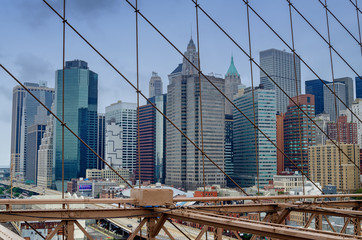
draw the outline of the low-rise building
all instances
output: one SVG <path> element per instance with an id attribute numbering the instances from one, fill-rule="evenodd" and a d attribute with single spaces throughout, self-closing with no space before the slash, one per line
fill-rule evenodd
<path id="1" fill-rule="evenodd" d="M 95 169 L 87 169 L 86 172 L 86 178 L 89 179 L 101 179 L 113 181 L 123 182 L 123 181 L 113 170 L 109 169 L 101 169 L 103 170 Z M 129 169 L 121 168 L 116 168 L 118 169 L 114 169 L 126 180 L 129 181 L 130 179 L 130 173 Z"/>

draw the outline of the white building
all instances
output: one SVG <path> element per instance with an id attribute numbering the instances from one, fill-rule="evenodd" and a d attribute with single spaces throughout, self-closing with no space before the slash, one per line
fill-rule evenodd
<path id="1" fill-rule="evenodd" d="M 116 103 L 112 104 L 106 108 L 105 116 L 107 125 L 106 127 L 107 131 L 106 136 L 106 157 L 107 161 L 113 161 L 113 166 L 118 167 L 127 168 L 133 171 L 136 166 L 137 140 L 137 104 L 119 101 Z M 109 126 L 113 121 L 117 127 L 113 126 Z M 109 159 L 111 155 L 116 156 L 116 158 Z M 109 141 L 114 142 L 109 144 Z M 111 147 L 114 147 L 113 152 Z"/>
<path id="2" fill-rule="evenodd" d="M 161 78 L 156 72 L 152 72 L 152 77 L 150 78 L 149 85 L 149 98 L 156 96 L 162 95 L 163 93 L 163 83 Z"/>
<path id="3" fill-rule="evenodd" d="M 287 193 L 294 189 L 298 187 L 302 187 L 303 185 L 303 176 L 299 174 L 294 174 L 296 175 L 275 175 L 273 176 L 273 180 L 274 188 L 283 188 L 285 193 Z"/>

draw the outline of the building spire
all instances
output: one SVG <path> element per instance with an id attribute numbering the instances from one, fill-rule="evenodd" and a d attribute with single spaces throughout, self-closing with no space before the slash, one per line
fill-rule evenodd
<path id="1" fill-rule="evenodd" d="M 231 57 L 231 62 L 228 70 L 225 76 L 225 77 L 230 76 L 234 76 L 234 75 L 238 77 L 240 77 L 240 73 L 239 75 L 238 72 L 234 64 L 233 55 Z"/>

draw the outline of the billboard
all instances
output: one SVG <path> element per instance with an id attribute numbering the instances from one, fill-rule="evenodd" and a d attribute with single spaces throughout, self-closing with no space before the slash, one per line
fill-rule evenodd
<path id="1" fill-rule="evenodd" d="M 91 191 L 92 189 L 92 184 L 86 184 L 82 185 L 79 185 L 79 191 Z"/>

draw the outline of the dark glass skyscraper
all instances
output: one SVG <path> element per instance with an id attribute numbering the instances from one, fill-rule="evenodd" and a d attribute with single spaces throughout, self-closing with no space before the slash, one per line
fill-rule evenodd
<path id="1" fill-rule="evenodd" d="M 95 151 L 97 147 L 97 123 L 98 75 L 88 69 L 88 63 L 80 60 L 66 61 L 64 76 L 64 109 L 65 113 L 64 118 L 67 125 L 71 129 Z M 72 178 L 85 177 L 86 173 L 86 169 L 93 169 L 97 167 L 97 157 L 89 150 L 75 137 L 65 128 L 64 141 L 64 160 L 65 174 L 64 179 L 69 180 Z M 62 128 L 60 123 L 56 121 L 55 128 L 55 181 L 62 179 Z M 57 70 L 56 75 L 55 91 L 56 111 L 58 117 L 62 119 L 62 80 L 63 70 Z"/>
<path id="2" fill-rule="evenodd" d="M 355 81 L 356 93 L 356 98 L 362 98 L 362 78 L 361 76 L 359 77 L 355 77 Z"/>
<path id="3" fill-rule="evenodd" d="M 99 155 L 101 158 L 105 159 L 105 135 L 106 131 L 105 122 L 105 115 L 103 114 L 98 114 L 98 118 L 97 135 L 97 147 L 96 151 Z M 103 161 L 97 158 L 97 169 L 104 169 L 105 164 L 104 163 Z"/>
<path id="4" fill-rule="evenodd" d="M 311 94 L 315 96 L 315 116 L 324 112 L 324 102 L 323 85 L 324 85 L 322 81 L 318 79 L 314 79 L 316 80 L 311 80 L 305 81 L 305 90 L 306 94 Z M 330 82 L 323 80 L 326 84 Z"/>

